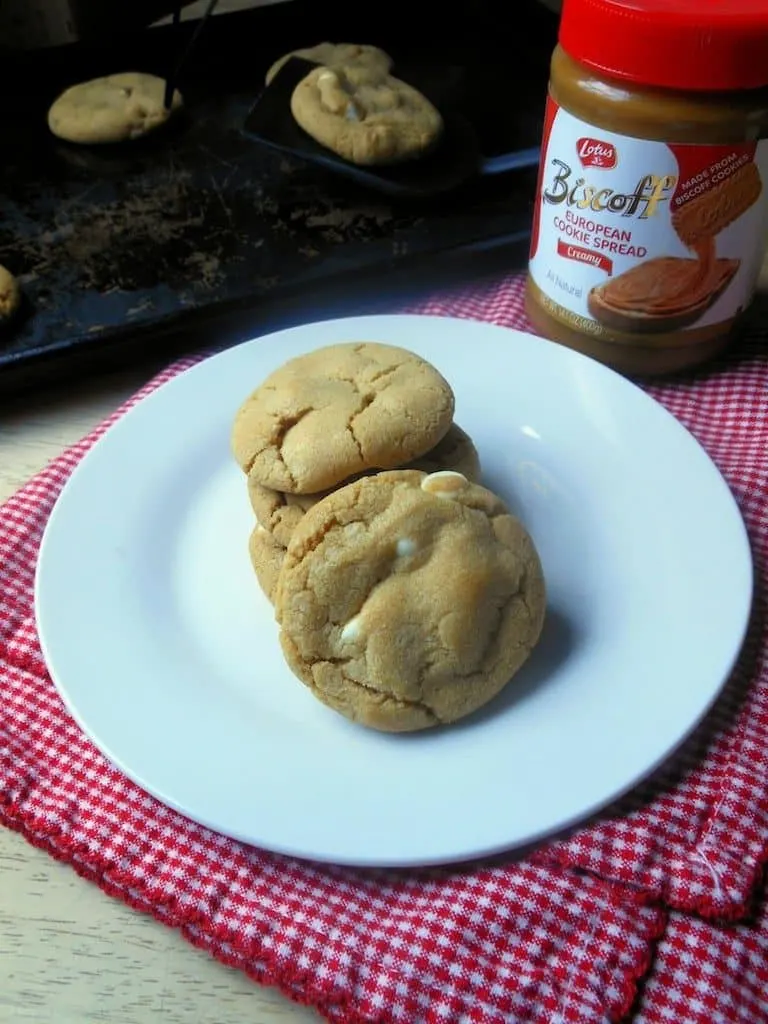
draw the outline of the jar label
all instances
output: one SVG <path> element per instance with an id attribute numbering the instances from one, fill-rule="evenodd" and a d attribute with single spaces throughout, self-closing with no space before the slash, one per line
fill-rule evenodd
<path id="1" fill-rule="evenodd" d="M 731 321 L 750 301 L 760 272 L 768 224 L 768 141 L 711 145 L 665 143 L 634 138 L 589 126 L 548 99 L 531 245 L 529 273 L 548 312 L 572 328 L 598 336 L 640 336 L 696 329 Z"/>

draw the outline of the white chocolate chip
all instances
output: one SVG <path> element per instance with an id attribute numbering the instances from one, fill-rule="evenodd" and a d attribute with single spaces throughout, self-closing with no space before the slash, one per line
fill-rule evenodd
<path id="1" fill-rule="evenodd" d="M 447 470 L 428 474 L 421 483 L 421 489 L 438 497 L 450 499 L 455 499 L 458 495 L 468 484 L 467 478 L 458 472 Z"/>
<path id="2" fill-rule="evenodd" d="M 341 631 L 340 637 L 343 642 L 353 641 L 359 637 L 361 630 L 361 626 L 359 617 L 354 617 L 345 624 Z"/>
<path id="3" fill-rule="evenodd" d="M 417 544 L 410 538 L 401 538 L 397 540 L 396 548 L 396 552 L 398 556 L 404 557 L 412 555 L 417 551 Z"/>
<path id="4" fill-rule="evenodd" d="M 318 75 L 316 82 L 321 104 L 328 112 L 345 117 L 349 101 L 349 95 L 345 88 L 345 82 L 334 72 L 326 69 Z"/>
<path id="5" fill-rule="evenodd" d="M 347 106 L 345 116 L 347 121 L 357 122 L 361 120 L 359 112 L 357 108 L 354 103 L 350 102 Z"/>

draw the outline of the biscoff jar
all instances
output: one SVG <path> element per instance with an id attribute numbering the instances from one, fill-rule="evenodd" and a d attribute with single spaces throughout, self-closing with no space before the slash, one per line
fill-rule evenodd
<path id="1" fill-rule="evenodd" d="M 528 315 L 542 335 L 591 355 L 625 373 L 647 375 L 669 373 L 700 364 L 722 350 L 733 337 L 754 294 L 768 236 L 768 0 L 564 0 L 557 46 L 552 58 L 533 225 L 526 299 Z"/>

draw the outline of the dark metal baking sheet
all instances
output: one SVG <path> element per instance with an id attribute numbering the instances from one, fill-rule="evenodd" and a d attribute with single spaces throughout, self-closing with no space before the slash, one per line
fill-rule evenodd
<path id="1" fill-rule="evenodd" d="M 128 358 L 134 342 L 206 322 L 213 337 L 221 320 L 237 312 L 256 323 L 279 305 L 321 295 L 331 284 L 349 281 L 351 291 L 372 293 L 399 267 L 407 272 L 443 265 L 438 257 L 518 240 L 528 229 L 533 178 L 530 170 L 497 176 L 432 202 L 402 202 L 377 194 L 300 159 L 282 155 L 254 142 L 241 128 L 262 86 L 265 67 L 282 51 L 320 38 L 347 35 L 312 22 L 312 4 L 291 3 L 216 19 L 183 84 L 188 109 L 173 127 L 133 146 L 89 148 L 68 145 L 52 138 L 45 124 L 46 107 L 64 83 L 132 66 L 161 73 L 170 61 L 161 30 L 89 50 L 3 60 L 6 72 L 20 82 L 19 60 L 27 70 L 28 91 L 8 99 L 0 155 L 0 261 L 20 277 L 26 299 L 20 318 L 0 335 L 0 384 L 22 365 L 31 381 L 37 365 L 41 381 L 62 362 L 53 356 L 119 349 Z M 470 104 L 485 94 L 478 123 L 486 153 L 503 152 L 537 138 L 550 39 L 542 39 L 537 62 L 527 50 L 530 66 L 514 91 L 500 97 L 470 73 Z M 485 75 L 493 63 L 477 42 L 447 38 L 432 45 L 426 61 L 475 68 L 480 54 Z M 371 35 L 341 4 L 336 13 L 355 37 L 397 50 L 387 38 Z M 426 59 L 417 33 L 400 60 Z M 266 26 L 270 45 L 246 45 Z M 304 9 L 303 37 L 297 36 L 295 12 Z M 520 116 L 510 118 L 510 95 L 517 95 Z M 498 125 L 501 110 L 510 121 L 505 132 Z"/>

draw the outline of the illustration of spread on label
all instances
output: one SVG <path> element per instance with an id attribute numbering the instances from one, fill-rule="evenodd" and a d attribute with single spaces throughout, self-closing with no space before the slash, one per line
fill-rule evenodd
<path id="1" fill-rule="evenodd" d="M 748 302 L 759 270 L 768 203 L 763 181 L 768 171 L 767 142 L 706 145 L 653 142 L 601 131 L 598 138 L 584 135 L 585 124 L 557 106 L 550 97 L 547 108 L 542 161 L 531 250 L 530 272 L 552 315 L 578 329 L 596 335 L 665 333 L 732 320 Z"/>

